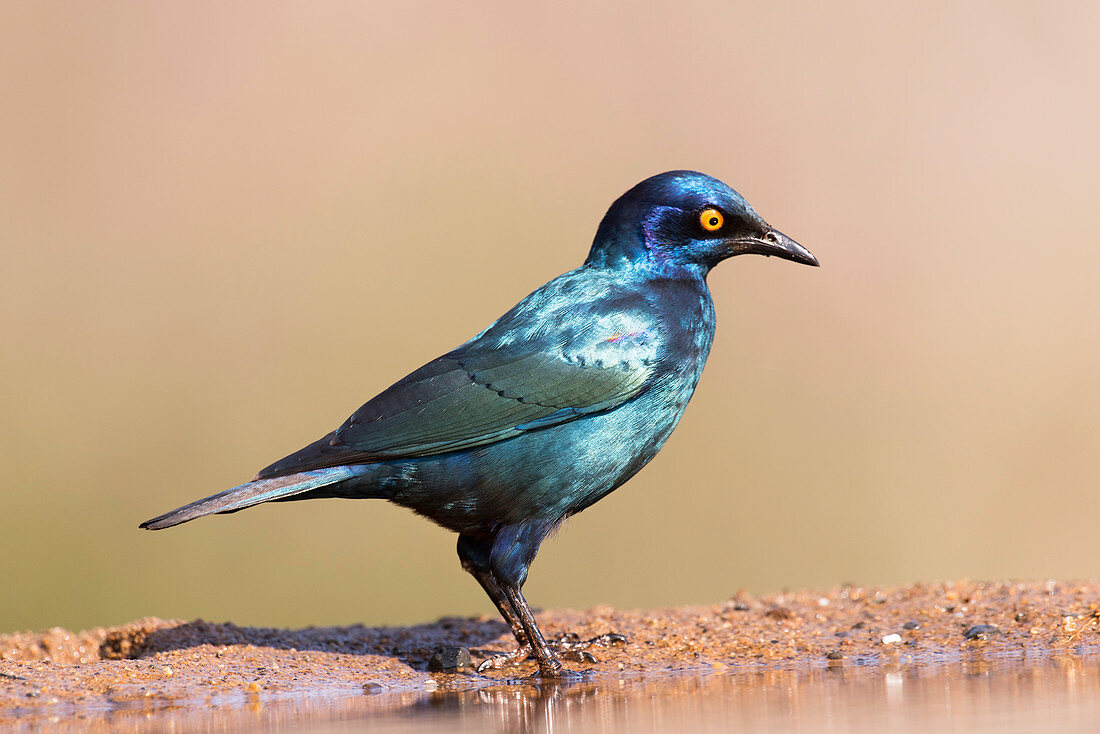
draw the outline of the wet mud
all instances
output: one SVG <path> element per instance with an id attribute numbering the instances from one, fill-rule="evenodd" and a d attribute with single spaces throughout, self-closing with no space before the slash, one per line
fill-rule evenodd
<path id="1" fill-rule="evenodd" d="M 153 732 L 169 718 L 185 715 L 199 728 L 323 719 L 332 721 L 384 712 L 412 712 L 435 701 L 486 700 L 528 690 L 602 690 L 600 681 L 615 681 L 617 686 L 699 687 L 699 680 L 724 680 L 723 686 L 759 686 L 769 676 L 827 676 L 871 669 L 906 670 L 1013 665 L 1018 667 L 1093 660 L 1100 647 L 1100 585 L 1051 581 L 1043 583 L 949 583 L 878 589 L 851 586 L 753 597 L 742 593 L 715 605 L 636 611 L 599 607 L 585 611 L 555 610 L 538 613 L 539 623 L 550 638 L 569 633 L 585 639 L 611 632 L 625 634 L 627 643 L 589 649 L 598 662 L 567 661 L 566 667 L 586 674 L 564 688 L 527 678 L 536 671 L 533 663 L 479 673 L 466 666 L 455 672 L 438 672 L 441 665 L 465 664 L 464 648 L 474 663 L 515 646 L 506 626 L 496 618 L 448 618 L 428 625 L 382 628 L 355 626 L 290 630 L 244 627 L 229 623 L 144 619 L 123 626 L 76 633 L 60 630 L 0 635 L 0 728 L 125 728 Z"/>

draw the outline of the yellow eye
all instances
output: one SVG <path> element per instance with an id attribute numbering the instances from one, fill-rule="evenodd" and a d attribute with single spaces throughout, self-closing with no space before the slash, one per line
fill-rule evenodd
<path id="1" fill-rule="evenodd" d="M 724 217 L 720 211 L 714 208 L 708 208 L 701 212 L 699 221 L 701 226 L 706 230 L 710 232 L 714 232 L 720 229 L 724 223 Z"/>

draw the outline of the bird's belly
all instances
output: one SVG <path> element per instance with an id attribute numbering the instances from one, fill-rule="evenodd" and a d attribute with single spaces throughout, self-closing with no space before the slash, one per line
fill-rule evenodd
<path id="1" fill-rule="evenodd" d="M 696 384 L 694 379 L 657 386 L 635 400 L 604 413 L 592 415 L 562 425 L 535 431 L 479 449 L 391 464 L 378 484 L 392 488 L 383 496 L 458 532 L 477 534 L 533 518 L 561 519 L 579 512 L 624 483 L 656 455 L 677 424 Z"/>

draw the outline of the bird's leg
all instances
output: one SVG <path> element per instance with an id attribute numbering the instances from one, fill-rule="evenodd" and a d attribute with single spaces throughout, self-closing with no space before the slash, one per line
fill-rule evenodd
<path id="1" fill-rule="evenodd" d="M 510 652 L 491 656 L 477 666 L 477 671 L 482 672 L 491 668 L 500 668 L 522 662 L 530 657 L 532 649 L 523 626 L 488 565 L 490 547 L 467 536 L 459 536 L 458 551 L 463 568 L 477 580 L 496 607 L 510 628 L 517 641 L 518 648 Z"/>
<path id="2" fill-rule="evenodd" d="M 502 616 L 508 624 L 520 647 L 529 646 L 525 631 L 510 603 L 491 573 L 483 569 L 469 571 L 479 582 L 495 605 Z"/>
<path id="3" fill-rule="evenodd" d="M 474 574 L 495 604 L 502 615 L 510 626 L 517 642 L 518 647 L 509 652 L 491 655 L 477 666 L 477 672 L 484 672 L 489 669 L 500 668 L 521 663 L 532 655 L 533 649 L 527 638 L 527 634 L 499 585 L 489 572 L 484 574 Z"/>
<path id="4" fill-rule="evenodd" d="M 526 600 L 523 596 L 518 585 L 502 586 L 503 592 L 515 611 L 530 643 L 532 651 L 538 665 L 540 675 L 547 677 L 561 677 L 562 671 L 562 663 L 547 643 Z"/>
<path id="5" fill-rule="evenodd" d="M 464 565 L 464 568 L 476 578 L 497 608 L 501 615 L 509 625 L 517 641 L 518 647 L 509 653 L 498 654 L 488 658 L 476 667 L 479 673 L 491 668 L 499 668 L 518 663 L 527 659 L 532 654 L 532 648 L 527 638 L 526 633 L 516 614 L 496 580 L 488 570 Z"/>
<path id="6" fill-rule="evenodd" d="M 562 675 L 560 656 L 586 663 L 598 662 L 586 649 L 592 645 L 625 642 L 625 637 L 613 633 L 584 641 L 576 635 L 563 635 L 553 642 L 547 642 L 539 629 L 533 614 L 520 589 L 526 579 L 527 571 L 541 541 L 556 522 L 522 524 L 501 528 L 491 540 L 461 535 L 458 542 L 458 552 L 464 569 L 476 578 L 511 628 L 519 646 L 512 652 L 495 655 L 483 661 L 477 668 L 478 672 L 514 665 L 534 656 L 541 675 L 558 677 Z"/>
<path id="7" fill-rule="evenodd" d="M 472 570 L 468 568 L 469 572 L 477 578 L 496 605 L 501 614 L 509 623 L 517 640 L 518 647 L 510 652 L 497 654 L 485 659 L 477 667 L 478 673 L 491 669 L 499 669 L 520 663 L 535 655 L 534 648 L 527 640 L 527 635 L 499 584 L 491 574 Z M 625 643 L 628 639 L 623 635 L 616 633 L 608 633 L 586 640 L 582 639 L 575 633 L 564 633 L 558 637 L 546 643 L 549 648 L 560 656 L 586 663 L 597 663 L 598 659 L 587 650 L 590 646 L 606 646 Z"/>
<path id="8" fill-rule="evenodd" d="M 586 640 L 572 632 L 567 632 L 550 641 L 546 641 L 546 645 L 555 656 L 592 664 L 600 662 L 588 649 L 595 646 L 604 647 L 616 644 L 624 644 L 628 642 L 627 636 L 615 632 L 605 633 Z M 532 614 L 522 593 L 517 589 L 518 602 L 527 612 L 528 617 L 536 632 L 542 637 Z M 540 661 L 540 672 L 542 672 L 542 666 Z"/>

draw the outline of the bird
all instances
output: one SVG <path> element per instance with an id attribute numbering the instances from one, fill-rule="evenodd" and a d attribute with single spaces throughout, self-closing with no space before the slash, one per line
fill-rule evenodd
<path id="1" fill-rule="evenodd" d="M 538 288 L 473 338 L 407 375 L 364 404 L 334 431 L 265 468 L 250 481 L 141 523 L 139 527 L 156 531 L 211 514 L 233 513 L 262 503 L 324 498 L 382 499 L 404 507 L 458 534 L 457 549 L 461 565 L 483 588 L 516 638 L 517 649 L 482 661 L 479 672 L 534 659 L 540 679 L 579 676 L 562 665 L 562 658 L 595 661 L 582 641 L 567 636 L 547 642 L 521 589 L 542 542 L 566 520 L 617 489 L 653 459 L 679 422 L 701 376 L 715 333 L 715 308 L 705 278 L 719 262 L 745 253 L 772 256 L 815 267 L 819 262 L 807 249 L 769 225 L 738 192 L 716 178 L 691 170 L 664 172 L 643 180 L 614 201 L 599 224 L 585 263 Z M 622 635 L 607 634 L 588 643 L 622 642 Z"/>

